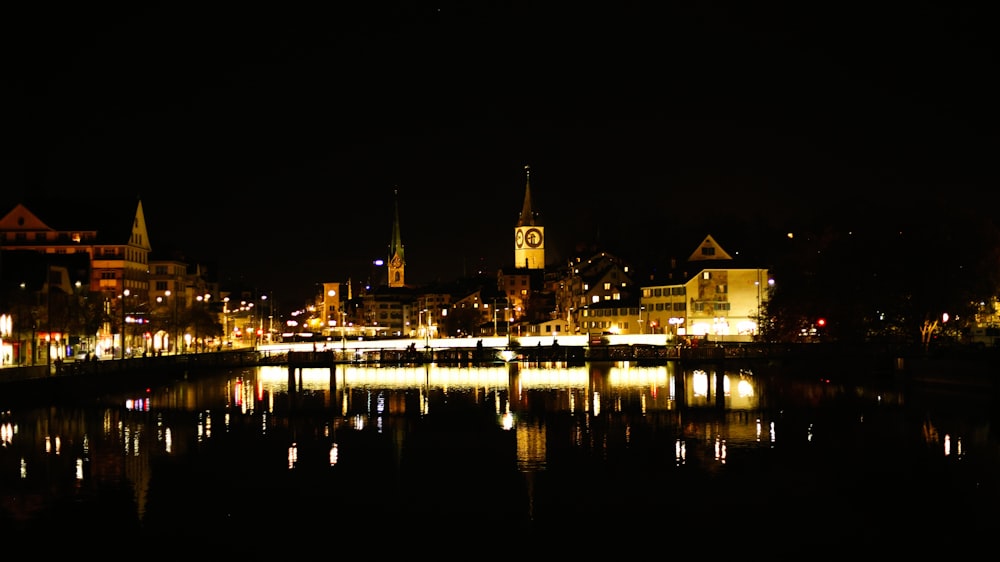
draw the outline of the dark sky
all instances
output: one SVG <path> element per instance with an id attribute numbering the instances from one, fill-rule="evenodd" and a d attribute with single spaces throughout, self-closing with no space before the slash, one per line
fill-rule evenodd
<path id="1" fill-rule="evenodd" d="M 393 192 L 397 187 L 408 281 L 452 280 L 483 265 L 492 270 L 513 262 L 512 231 L 522 204 L 525 164 L 532 167 L 532 190 L 554 255 L 569 254 L 576 243 L 600 239 L 637 258 L 678 228 L 703 237 L 728 220 L 772 226 L 849 218 L 854 210 L 882 201 L 901 214 L 936 208 L 940 199 L 986 209 L 997 202 L 997 48 L 986 8 L 915 3 L 892 10 L 854 9 L 844 4 L 776 9 L 695 2 L 687 7 L 612 3 L 557 12 L 522 2 L 377 3 L 309 9 L 294 3 L 211 6 L 167 3 L 136 6 L 127 10 L 42 12 L 41 8 L 4 8 L 4 55 L 11 63 L 0 84 L 8 106 L 0 174 L 5 200 L 27 192 L 141 195 L 154 250 L 178 249 L 194 259 L 217 260 L 223 273 L 299 302 L 315 292 L 316 283 L 364 279 L 374 258 L 385 257 L 391 233 Z"/>

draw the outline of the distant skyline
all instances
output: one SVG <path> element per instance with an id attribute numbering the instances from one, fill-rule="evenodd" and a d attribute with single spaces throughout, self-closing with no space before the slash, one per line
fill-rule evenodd
<path id="1" fill-rule="evenodd" d="M 1 79 L 0 89 L 11 102 L 8 144 L 0 156 L 3 201 L 16 201 L 23 193 L 138 195 L 143 199 L 155 252 L 174 248 L 193 258 L 217 262 L 224 275 L 282 294 L 289 306 L 310 296 L 319 282 L 364 280 L 373 259 L 386 257 L 393 221 L 393 191 L 398 189 L 401 231 L 410 283 L 451 280 L 484 265 L 492 271 L 513 261 L 512 231 L 522 204 L 525 164 L 532 167 L 532 194 L 548 233 L 547 255 L 558 255 L 598 238 L 632 256 L 658 256 L 669 233 L 690 229 L 692 239 L 719 232 L 718 224 L 780 229 L 785 225 L 850 222 L 859 210 L 884 207 L 897 216 L 964 205 L 985 214 L 997 204 L 997 49 L 986 13 L 973 6 L 913 5 L 894 10 L 802 7 L 790 12 L 756 6 L 675 6 L 653 10 L 625 7 L 565 12 L 514 3 L 479 5 L 390 3 L 372 7 L 224 9 L 205 5 L 190 13 L 175 7 L 138 6 L 126 14 L 73 7 L 43 20 L 27 6 L 5 18 L 38 32 L 34 40 L 10 45 L 14 71 Z M 719 237 L 726 248 L 740 242 Z"/>

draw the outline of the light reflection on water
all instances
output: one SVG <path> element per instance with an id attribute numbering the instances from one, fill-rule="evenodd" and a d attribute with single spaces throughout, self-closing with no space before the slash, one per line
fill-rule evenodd
<path id="1" fill-rule="evenodd" d="M 916 524 L 915 503 L 939 524 L 945 517 L 926 512 L 929 506 L 971 510 L 997 500 L 998 438 L 990 432 L 993 400 L 982 393 L 937 395 L 905 388 L 894 380 L 847 377 L 840 382 L 804 375 L 777 378 L 746 370 L 687 369 L 672 362 L 655 366 L 615 363 L 570 366 L 558 363 L 452 367 L 429 365 L 396 367 L 338 366 L 337 370 L 260 367 L 192 379 L 123 396 L 5 411 L 0 419 L 0 490 L 3 494 L 1 527 L 8 531 L 58 528 L 65 532 L 115 524 L 153 535 L 196 535 L 253 524 L 263 512 L 285 514 L 267 523 L 272 528 L 308 529 L 350 525 L 375 515 L 407 518 L 411 525 L 501 521 L 537 533 L 556 527 L 566 516 L 603 518 L 619 513 L 610 525 L 639 520 L 681 528 L 717 514 L 718 505 L 766 514 L 772 526 L 800 539 L 813 524 L 836 525 L 845 536 L 869 535 L 881 517 Z M 653 517 L 667 506 L 697 515 L 688 522 Z M 335 511 L 309 515 L 299 507 L 318 501 L 339 506 Z M 997 518 L 964 519 L 950 514 L 949 525 L 986 526 Z M 862 512 L 846 531 L 834 508 Z"/>

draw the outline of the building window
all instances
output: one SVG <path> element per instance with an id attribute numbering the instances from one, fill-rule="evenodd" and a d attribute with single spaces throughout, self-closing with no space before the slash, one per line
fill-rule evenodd
<path id="1" fill-rule="evenodd" d="M 715 248 L 713 247 L 708 246 L 702 248 L 701 253 L 704 256 L 714 256 L 715 254 Z"/>
<path id="2" fill-rule="evenodd" d="M 711 273 L 707 271 L 704 271 L 702 275 L 704 280 L 708 280 L 711 279 Z"/>

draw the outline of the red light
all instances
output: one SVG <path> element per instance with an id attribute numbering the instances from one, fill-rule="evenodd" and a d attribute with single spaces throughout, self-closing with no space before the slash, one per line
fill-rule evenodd
<path id="1" fill-rule="evenodd" d="M 819 318 L 817 321 L 817 325 L 820 327 L 821 327 L 825 326 L 826 322 L 827 321 L 823 318 Z"/>

